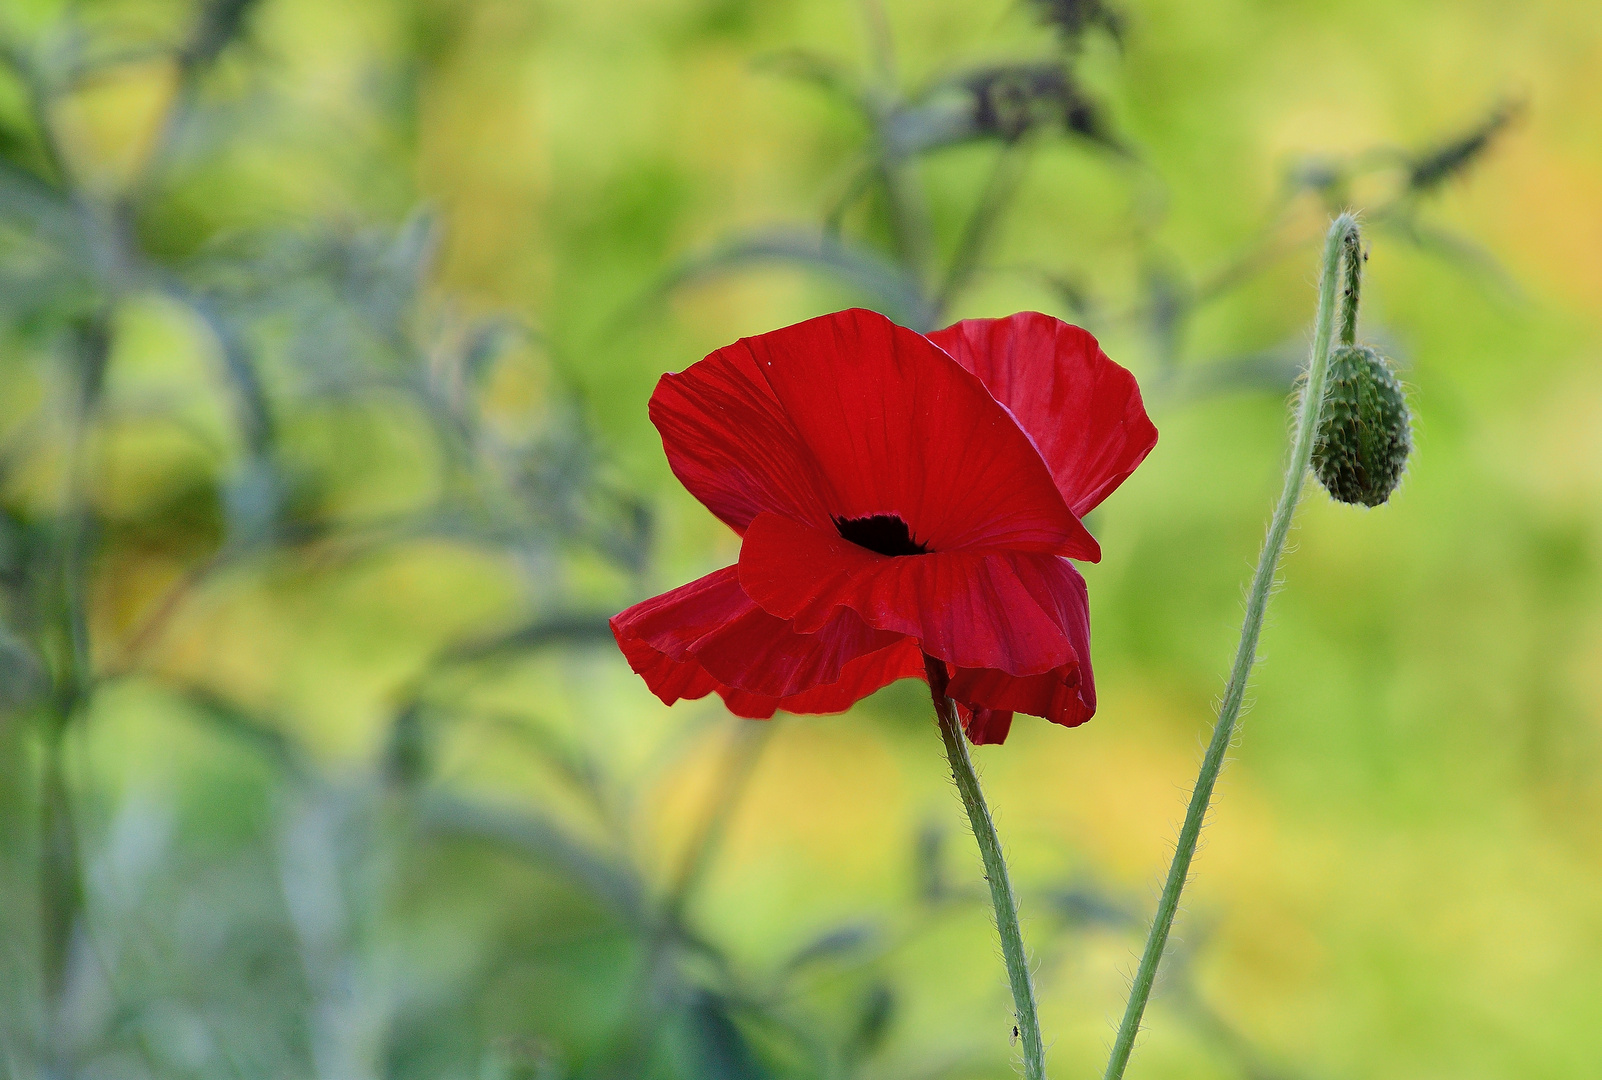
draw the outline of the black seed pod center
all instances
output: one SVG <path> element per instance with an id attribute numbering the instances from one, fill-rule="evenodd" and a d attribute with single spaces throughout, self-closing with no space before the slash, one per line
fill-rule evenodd
<path id="1" fill-rule="evenodd" d="M 870 516 L 855 518 L 833 518 L 834 522 L 841 537 L 856 545 L 886 556 L 900 556 L 926 554 L 929 548 L 913 539 L 909 527 L 899 516 L 892 514 L 876 514 Z"/>

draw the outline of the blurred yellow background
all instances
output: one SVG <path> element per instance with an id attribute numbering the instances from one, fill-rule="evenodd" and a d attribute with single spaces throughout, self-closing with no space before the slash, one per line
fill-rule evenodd
<path id="1" fill-rule="evenodd" d="M 691 261 L 752 230 L 818 228 L 874 137 L 852 106 L 785 71 L 803 49 L 908 102 L 952 72 L 1062 55 L 1038 3 L 992 0 L 858 3 L 847 0 L 261 0 L 259 4 L 11 0 L 0 22 L 12 63 L 0 80 L 6 278 L 3 425 L 9 679 L 56 689 L 8 695 L 5 1053 L 14 1075 L 1009 1077 L 1009 1002 L 986 907 L 963 899 L 979 875 L 920 684 L 894 686 L 842 717 L 781 717 L 754 736 L 714 699 L 663 709 L 590 622 L 566 637 L 551 620 L 606 613 L 734 561 L 738 540 L 674 483 L 644 409 L 655 380 L 731 340 L 875 297 L 848 283 L 772 260 L 689 270 Z M 1022 147 L 1015 195 L 944 321 L 1035 308 L 1087 323 L 1146 386 L 1160 445 L 1090 523 L 1106 554 L 1089 579 L 1099 713 L 1075 731 L 1020 716 L 1006 745 L 975 752 L 1023 893 L 1054 1077 L 1100 1070 L 1240 626 L 1242 591 L 1282 475 L 1289 378 L 1313 313 L 1314 246 L 1335 199 L 1371 216 L 1363 330 L 1399 363 L 1416 419 L 1416 458 L 1391 505 L 1365 513 L 1310 492 L 1269 616 L 1259 671 L 1131 1077 L 1588 1077 L 1602 1070 L 1602 10 L 1588 3 L 1126 1 L 1065 60 L 1123 149 L 1046 131 Z M 669 899 L 714 805 L 725 805 L 682 915 L 691 943 L 661 944 L 571 884 L 545 833 L 430 808 L 434 797 L 535 814 Z M 1003 145 L 981 137 L 928 151 L 907 168 L 926 205 L 936 266 L 949 257 Z M 1391 213 L 1415 165 L 1508 104 L 1511 118 L 1462 169 Z M 256 349 L 274 430 L 256 443 L 229 395 L 230 318 Z M 58 726 L 80 897 L 49 891 L 51 738 Z M 53 623 L 49 588 L 84 546 L 82 642 Z M 95 409 L 75 422 L 73 344 L 110 341 Z M 528 867 L 434 832 L 436 814 L 534 854 Z M 473 471 L 445 453 L 454 404 L 474 395 Z M 842 217 L 846 236 L 889 249 L 872 196 Z M 439 657 L 525 627 L 546 628 L 440 674 Z M 58 901 L 71 923 L 54 960 L 33 946 Z M 484 325 L 501 334 L 477 384 L 461 374 Z M 205 18 L 239 20 L 214 58 L 203 58 Z M 328 296 L 388 313 L 350 331 Z M 199 70 L 187 121 L 168 127 L 188 66 Z M 52 213 L 90 254 L 56 256 Z M 415 256 L 418 278 L 391 298 L 385 275 Z M 894 65 L 874 83 L 876 25 L 892 44 Z M 1190 307 L 1166 330 L 1152 314 L 1164 296 Z M 210 1013 L 274 1018 L 242 1035 Z"/>

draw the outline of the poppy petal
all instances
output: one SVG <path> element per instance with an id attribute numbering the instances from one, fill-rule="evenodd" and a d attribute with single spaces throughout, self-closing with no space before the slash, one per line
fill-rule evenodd
<path id="1" fill-rule="evenodd" d="M 995 710 L 986 708 L 974 708 L 957 701 L 959 718 L 970 742 L 976 745 L 994 744 L 998 745 L 1004 742 L 1010 730 L 1014 714 L 1010 711 Z"/>
<path id="2" fill-rule="evenodd" d="M 622 632 L 614 621 L 612 628 L 620 648 L 633 671 L 645 681 L 648 687 L 664 704 L 671 705 L 680 700 L 696 700 L 720 688 L 720 684 L 694 661 L 675 661 L 642 640 Z"/>
<path id="3" fill-rule="evenodd" d="M 742 590 L 735 567 L 730 566 L 632 607 L 610 620 L 616 637 L 638 639 L 675 662 L 693 661 L 720 684 L 766 697 L 782 698 L 837 681 L 847 662 L 897 643 L 902 635 L 870 628 L 855 613 L 841 607 L 815 632 L 802 634 L 756 605 Z"/>
<path id="4" fill-rule="evenodd" d="M 774 514 L 761 514 L 746 531 L 738 566 L 741 587 L 763 608 L 805 634 L 827 625 L 841 607 L 852 609 L 871 627 L 913 637 L 924 651 L 961 668 L 992 668 L 1015 676 L 1044 674 L 1078 659 L 1079 623 L 1089 627 L 1083 580 L 1067 561 L 1051 555 L 1020 552 L 944 552 L 898 557 L 886 557 L 846 541 L 833 531 L 813 528 Z"/>
<path id="5" fill-rule="evenodd" d="M 715 690 L 733 714 L 750 719 L 770 719 L 778 710 L 794 714 L 826 714 L 843 712 L 859 701 L 892 682 L 922 674 L 922 658 L 915 645 L 905 638 L 892 646 L 846 664 L 837 682 L 781 698 L 760 695 L 722 685 L 694 661 L 676 662 L 636 638 L 622 642 L 622 649 L 631 666 L 665 704 L 702 698 Z"/>
<path id="6" fill-rule="evenodd" d="M 974 738 L 974 742 L 1005 740 L 1009 725 L 994 719 L 982 719 L 981 713 L 1024 712 L 1070 728 L 1091 719 L 1097 706 L 1091 662 L 1088 593 L 1083 577 L 1070 565 L 1058 559 L 1059 569 L 1044 595 L 1056 606 L 1049 608 L 1057 624 L 1062 626 L 1072 647 L 1073 659 L 1047 672 L 1023 676 L 992 668 L 957 668 L 950 673 L 948 695 L 971 709 L 981 735 L 994 738 Z"/>
<path id="7" fill-rule="evenodd" d="M 1024 713 L 1039 716 L 1064 726 L 1078 726 L 1090 718 L 1095 710 L 1094 688 L 1087 676 L 1088 666 L 1074 662 L 1038 675 L 1019 677 L 992 669 L 957 669 L 950 679 L 949 696 L 976 711 L 993 710 Z"/>
<path id="8" fill-rule="evenodd" d="M 1115 490 L 1135 469 L 1156 444 L 1157 432 L 1145 411 L 1137 383 L 1131 373 L 1108 358 L 1090 332 L 1037 312 L 1023 312 L 1005 318 L 966 320 L 928 335 L 931 340 L 981 379 L 992 395 L 1008 408 L 1039 449 L 1073 514 L 1082 517 Z"/>
<path id="9" fill-rule="evenodd" d="M 844 666 L 838 681 L 777 699 L 768 698 L 738 690 L 720 688 L 719 692 L 728 707 L 738 715 L 764 718 L 779 710 L 795 714 L 828 714 L 844 712 L 857 702 L 889 684 L 906 677 L 920 677 L 924 673 L 922 656 L 915 643 L 903 637 L 889 647 L 855 659 Z"/>
<path id="10" fill-rule="evenodd" d="M 781 511 L 808 521 L 828 521 L 827 485 L 754 360 L 746 338 L 679 372 L 663 374 L 649 402 L 649 417 L 660 433 L 670 467 L 685 488 L 714 514 L 741 535 L 758 512 Z"/>
<path id="11" fill-rule="evenodd" d="M 743 533 L 760 512 L 773 512 L 825 530 L 836 520 L 895 515 L 907 524 L 915 541 L 936 551 L 1005 550 L 1052 552 L 1096 562 L 1100 549 L 1066 504 L 1036 446 L 980 380 L 924 337 L 868 310 L 848 310 L 738 341 L 678 374 L 664 375 L 651 401 L 651 414 L 675 473 L 690 491 L 736 531 Z"/>

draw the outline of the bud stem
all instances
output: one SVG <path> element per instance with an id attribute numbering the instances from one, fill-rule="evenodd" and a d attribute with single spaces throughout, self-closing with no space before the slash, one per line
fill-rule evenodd
<path id="1" fill-rule="evenodd" d="M 980 850 L 1014 1003 L 1017 1032 L 1021 1039 L 1026 1080 L 1045 1080 L 1044 1051 L 1033 986 L 1019 925 L 1016 902 L 997 833 L 981 789 L 953 703 L 946 694 L 947 674 L 944 661 L 924 656 L 933 701 L 952 774 Z"/>
<path id="2" fill-rule="evenodd" d="M 1342 257 L 1345 253 L 1348 264 L 1342 307 L 1342 335 L 1354 334 L 1361 253 L 1357 223 L 1350 214 L 1343 214 L 1330 226 L 1324 250 L 1314 342 L 1295 431 L 1288 471 L 1252 581 L 1240 640 L 1218 718 L 1198 776 L 1154 918 L 1104 1076 L 1105 1080 L 1122 1080 L 1173 923 L 1217 779 L 1241 709 L 1267 605 L 1306 476 L 1325 394 Z"/>
<path id="3" fill-rule="evenodd" d="M 1355 345 L 1364 255 L 1362 251 L 1360 234 L 1354 226 L 1346 235 L 1343 243 L 1344 261 L 1344 281 L 1340 300 L 1339 339 L 1342 345 Z"/>

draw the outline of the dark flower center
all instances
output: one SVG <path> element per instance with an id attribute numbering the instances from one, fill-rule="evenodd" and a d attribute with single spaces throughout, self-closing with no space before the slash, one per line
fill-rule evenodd
<path id="1" fill-rule="evenodd" d="M 929 548 L 913 539 L 909 527 L 899 516 L 892 514 L 876 514 L 866 517 L 833 519 L 841 537 L 856 545 L 886 556 L 900 556 L 926 554 Z"/>

